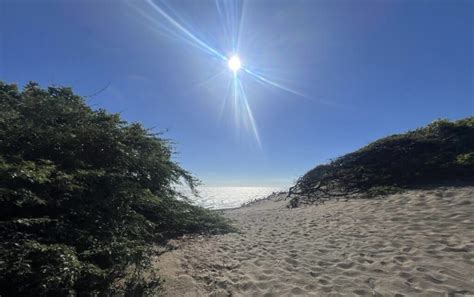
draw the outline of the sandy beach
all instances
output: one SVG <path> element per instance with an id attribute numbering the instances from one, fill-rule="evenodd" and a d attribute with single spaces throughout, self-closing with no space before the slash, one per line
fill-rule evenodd
<path id="1" fill-rule="evenodd" d="M 330 201 L 322 205 L 288 209 L 282 195 L 258 202 L 246 207 L 224 211 L 224 215 L 233 220 L 241 232 L 209 237 L 184 238 L 170 243 L 175 249 L 160 256 L 156 264 L 165 283 L 165 296 L 465 296 L 474 293 L 474 187 L 443 187 L 430 190 L 413 190 L 375 200 Z"/>

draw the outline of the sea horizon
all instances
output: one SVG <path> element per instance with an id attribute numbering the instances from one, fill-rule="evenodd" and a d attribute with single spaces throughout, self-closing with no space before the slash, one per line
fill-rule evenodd
<path id="1" fill-rule="evenodd" d="M 211 209 L 226 209 L 239 207 L 243 204 L 256 199 L 264 198 L 274 193 L 288 190 L 288 186 L 253 186 L 255 185 L 247 186 L 225 186 L 221 185 L 215 186 L 204 185 L 197 188 L 198 196 L 193 195 L 190 189 L 183 187 L 179 187 L 177 191 L 190 198 L 191 201 L 200 206 Z"/>

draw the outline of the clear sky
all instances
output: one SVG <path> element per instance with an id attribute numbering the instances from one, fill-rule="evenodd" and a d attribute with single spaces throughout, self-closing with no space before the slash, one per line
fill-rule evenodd
<path id="1" fill-rule="evenodd" d="M 81 1 L 1 0 L 0 8 L 0 80 L 22 86 L 29 80 L 37 81 L 44 87 L 52 84 L 70 86 L 82 96 L 100 93 L 87 99 L 92 106 L 120 113 L 127 121 L 139 121 L 176 142 L 177 160 L 207 185 L 287 185 L 316 165 L 353 150 L 381 137 L 422 126 L 437 118 L 459 119 L 474 114 L 474 1 L 445 0 L 435 1 L 412 0 L 346 1 L 190 1 Z M 227 57 L 237 53 L 244 68 L 234 74 L 227 66 Z M 236 75 L 239 81 L 238 96 L 233 95 Z"/>

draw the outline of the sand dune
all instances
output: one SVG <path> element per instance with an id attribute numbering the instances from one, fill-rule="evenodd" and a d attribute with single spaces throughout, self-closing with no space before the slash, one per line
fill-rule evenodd
<path id="1" fill-rule="evenodd" d="M 463 296 L 474 293 L 474 187 L 444 187 L 431 190 L 415 190 L 390 196 L 381 200 L 370 200 L 332 201 L 316 207 L 312 206 L 288 210 L 283 202 L 276 199 L 261 201 L 250 206 L 223 212 L 226 216 L 236 221 L 241 233 L 209 237 L 185 238 L 171 243 L 176 249 L 161 256 L 156 262 L 165 281 L 166 296 Z"/>

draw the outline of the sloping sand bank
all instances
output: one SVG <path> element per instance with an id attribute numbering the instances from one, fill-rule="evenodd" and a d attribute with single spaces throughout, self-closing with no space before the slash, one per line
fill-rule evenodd
<path id="1" fill-rule="evenodd" d="M 230 234 L 211 237 L 189 238 L 173 242 L 177 249 L 162 255 L 156 262 L 165 281 L 166 296 L 409 296 L 462 296 L 474 294 L 474 187 L 444 187 L 431 190 L 415 190 L 390 196 L 381 200 L 332 201 L 319 206 L 303 207 L 289 210 L 285 206 L 285 201 L 267 200 L 258 202 L 248 207 L 225 211 L 225 216 L 234 219 L 242 234 Z"/>

